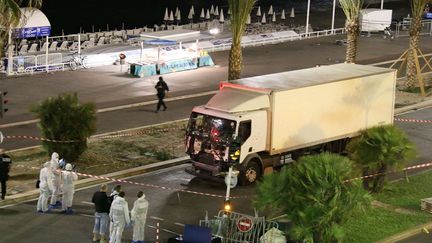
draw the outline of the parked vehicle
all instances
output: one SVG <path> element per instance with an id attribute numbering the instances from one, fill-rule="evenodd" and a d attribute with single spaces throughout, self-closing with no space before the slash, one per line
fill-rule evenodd
<path id="1" fill-rule="evenodd" d="M 212 97 L 206 105 L 193 107 L 186 133 L 185 146 L 193 165 L 185 170 L 191 174 L 210 179 L 223 179 L 231 164 L 239 173 L 239 182 L 244 185 L 253 183 L 263 175 L 265 170 L 271 170 L 292 162 L 303 155 L 327 151 L 338 153 L 343 152 L 348 141 L 359 134 L 361 130 L 375 126 L 393 123 L 396 76 L 396 70 L 371 66 L 345 63 L 247 78 L 221 83 L 219 92 Z"/>

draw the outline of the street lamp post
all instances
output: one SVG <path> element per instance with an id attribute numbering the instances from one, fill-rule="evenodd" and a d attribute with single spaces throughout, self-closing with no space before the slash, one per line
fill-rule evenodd
<path id="1" fill-rule="evenodd" d="M 307 11 L 306 24 L 305 31 L 306 35 L 308 34 L 309 30 L 309 23 L 310 7 L 310 0 L 308 0 L 307 7 Z"/>
<path id="2" fill-rule="evenodd" d="M 333 4 L 332 15 L 332 20 L 331 31 L 333 35 L 334 33 L 335 17 L 335 10 L 336 4 L 336 0 L 333 0 Z"/>

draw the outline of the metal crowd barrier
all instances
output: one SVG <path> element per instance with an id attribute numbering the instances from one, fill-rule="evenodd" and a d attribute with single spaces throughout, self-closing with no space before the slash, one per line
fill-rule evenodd
<path id="1" fill-rule="evenodd" d="M 271 221 L 266 221 L 265 217 L 251 216 L 234 212 L 223 211 L 219 211 L 218 215 L 214 219 L 208 220 L 200 220 L 200 226 L 208 227 L 212 229 L 212 235 L 221 239 L 223 243 L 260 243 L 260 238 L 264 233 L 273 228 L 279 228 L 278 223 Z"/>

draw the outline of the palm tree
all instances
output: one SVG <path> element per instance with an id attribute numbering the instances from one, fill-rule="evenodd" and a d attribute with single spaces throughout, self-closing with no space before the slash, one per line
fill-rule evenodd
<path id="1" fill-rule="evenodd" d="M 232 80 L 239 79 L 241 74 L 242 66 L 242 59 L 241 40 L 246 28 L 246 24 L 248 17 L 251 12 L 256 0 L 228 0 L 229 7 L 231 11 L 230 20 L 231 29 L 232 33 L 232 43 L 229 55 L 229 61 L 228 80 Z"/>
<path id="2" fill-rule="evenodd" d="M 345 29 L 347 34 L 347 38 L 346 61 L 348 63 L 355 63 L 356 59 L 357 51 L 357 38 L 359 34 L 359 19 L 360 11 L 363 5 L 363 0 L 339 0 L 341 6 L 346 16 Z"/>
<path id="3" fill-rule="evenodd" d="M 18 26 L 21 18 L 21 12 L 20 8 L 23 2 L 22 0 L 0 0 L 0 57 L 4 56 L 3 55 L 4 46 L 8 39 L 9 31 Z M 43 0 L 30 0 L 26 1 L 23 1 L 27 4 L 24 6 L 30 7 L 37 8 L 41 7 Z"/>
<path id="4" fill-rule="evenodd" d="M 289 166 L 286 166 L 278 173 L 266 175 L 258 186 L 257 193 L 254 203 L 259 209 L 269 209 L 272 213 L 277 214 L 282 213 L 286 214 L 293 224 L 290 234 L 294 239 L 304 241 L 317 243 L 322 242 L 340 242 L 343 237 L 343 225 L 353 214 L 366 207 L 369 203 L 371 199 L 370 195 L 363 189 L 360 182 L 356 181 L 346 183 L 344 181 L 352 176 L 353 170 L 352 162 L 347 158 L 339 155 L 328 153 L 324 153 L 317 155 L 301 157 L 299 161 Z"/>
<path id="5" fill-rule="evenodd" d="M 349 143 L 347 148 L 349 155 L 361 169 L 363 173 L 363 176 L 366 176 L 379 173 L 379 175 L 369 179 L 364 179 L 363 182 L 364 189 L 374 192 L 379 192 L 383 189 L 386 173 L 391 168 L 402 167 L 410 160 L 416 157 L 416 152 L 413 144 L 410 142 L 405 133 L 393 125 L 386 125 L 368 129 L 362 132 L 360 136 Z"/>
<path id="6" fill-rule="evenodd" d="M 404 89 L 405 88 L 412 88 L 415 84 L 417 80 L 416 56 L 414 55 L 414 51 L 417 51 L 418 47 L 419 40 L 421 28 L 421 22 L 424 11 L 425 5 L 431 0 L 411 0 L 412 15 L 412 19 L 410 25 L 409 33 L 410 35 L 409 44 L 409 48 L 407 62 L 407 77 Z"/>
<path id="7" fill-rule="evenodd" d="M 59 153 L 66 161 L 73 162 L 87 149 L 87 141 L 86 139 L 96 132 L 96 112 L 95 105 L 92 103 L 80 104 L 76 93 L 72 94 L 64 94 L 57 97 L 51 97 L 43 101 L 39 104 L 31 108 L 31 112 L 35 112 L 40 121 L 38 125 L 41 129 L 41 133 L 45 138 L 62 141 L 75 141 L 68 143 L 57 143 L 46 141 L 43 142 L 43 146 L 50 155 L 54 151 Z"/>

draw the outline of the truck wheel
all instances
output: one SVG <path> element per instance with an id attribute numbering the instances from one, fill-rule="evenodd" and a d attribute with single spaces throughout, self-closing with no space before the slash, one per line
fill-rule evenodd
<path id="1" fill-rule="evenodd" d="M 240 181 L 241 185 L 250 185 L 255 183 L 261 176 L 261 170 L 257 162 L 255 161 L 250 161 L 241 173 L 240 176 Z"/>

